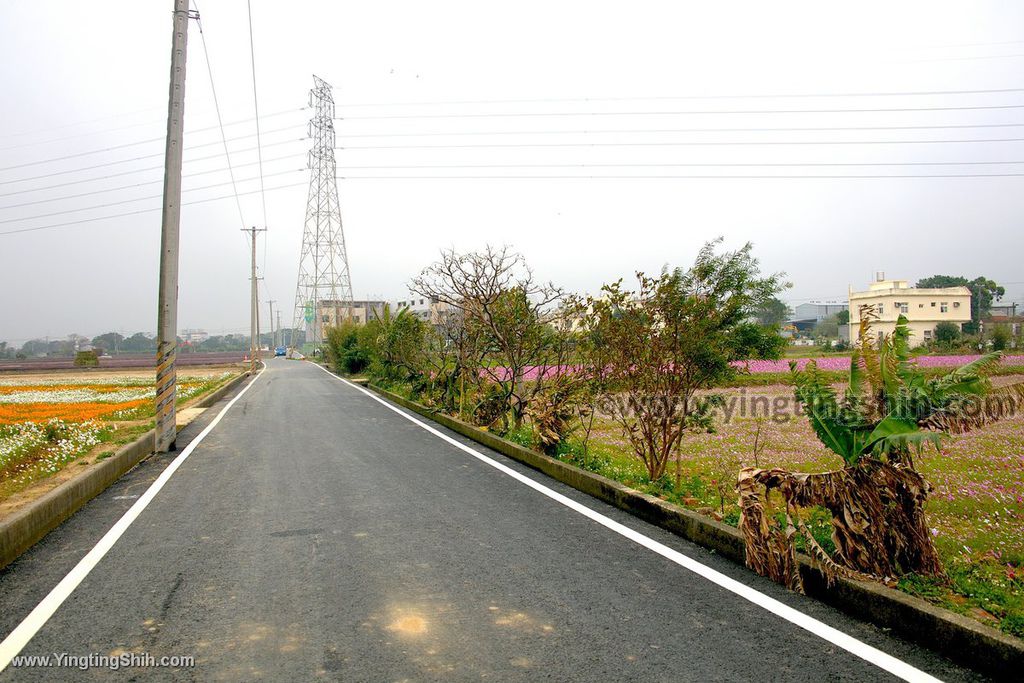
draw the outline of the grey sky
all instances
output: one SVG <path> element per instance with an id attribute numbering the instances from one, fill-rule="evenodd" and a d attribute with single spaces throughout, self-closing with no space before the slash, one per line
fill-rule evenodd
<path id="1" fill-rule="evenodd" d="M 1008 300 L 1024 301 L 1021 222 L 1024 178 L 710 179 L 678 178 L 352 179 L 347 176 L 872 175 L 1024 173 L 1024 164 L 825 166 L 821 164 L 1024 161 L 1024 142 L 914 142 L 1024 138 L 1024 93 L 782 98 L 733 96 L 984 90 L 1024 88 L 1024 7 L 1017 3 L 856 3 L 837 10 L 829 3 L 525 2 L 506 4 L 471 2 L 271 2 L 252 0 L 266 188 L 297 185 L 266 194 L 268 237 L 259 244 L 266 289 L 290 321 L 305 204 L 304 123 L 312 72 L 332 83 L 338 104 L 339 186 L 355 295 L 401 298 L 405 283 L 447 246 L 465 249 L 506 242 L 525 254 L 539 275 L 581 292 L 636 271 L 689 263 L 702 241 L 723 234 L 731 247 L 752 239 L 765 268 L 789 273 L 789 301 L 845 296 L 848 285 L 864 286 L 874 270 L 910 280 L 937 273 L 987 275 L 1008 284 Z M 0 8 L 0 84 L 4 102 L 0 142 L 0 233 L 159 207 L 170 42 L 170 0 L 84 2 L 7 0 Z M 155 329 L 159 210 L 0 237 L 0 340 Z M 183 211 L 179 327 L 248 332 L 248 253 L 233 199 L 187 205 Z M 226 167 L 221 150 L 200 34 L 193 21 L 189 42 L 186 148 L 185 183 L 185 202 L 231 194 Z M 198 0 L 225 123 L 253 118 L 246 3 L 240 0 Z M 258 189 L 255 151 L 232 153 L 241 193 Z M 252 121 L 227 128 L 233 151 L 254 147 Z M 241 196 L 245 224 L 264 224 L 259 195 Z M 899 141 L 905 144 L 739 144 L 735 143 Z M 665 164 L 818 164 L 786 166 L 669 166 Z M 488 165 L 494 168 L 351 168 Z M 749 111 L 816 110 L 808 113 L 692 113 Z M 841 128 L 837 130 L 768 131 L 764 128 Z M 486 116 L 436 118 L 442 114 L 490 114 Z M 665 132 L 711 128 L 759 130 Z"/>

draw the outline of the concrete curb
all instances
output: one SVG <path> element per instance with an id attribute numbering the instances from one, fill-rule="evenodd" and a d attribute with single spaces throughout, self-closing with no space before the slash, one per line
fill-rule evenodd
<path id="1" fill-rule="evenodd" d="M 154 430 L 149 430 L 133 442 L 121 447 L 112 455 L 88 468 L 80 474 L 62 483 L 4 519 L 0 521 L 0 569 L 11 563 L 48 533 L 70 517 L 90 500 L 102 492 L 153 452 Z M 248 372 L 234 379 L 197 402 L 194 407 L 209 408 L 248 378 Z"/>
<path id="2" fill-rule="evenodd" d="M 923 600 L 879 584 L 841 579 L 828 588 L 823 575 L 804 555 L 799 560 L 807 594 L 858 618 L 882 627 L 996 679 L 1009 679 L 1012 672 L 1024 671 L 1024 642 L 969 618 L 935 606 Z M 585 493 L 709 549 L 740 564 L 744 564 L 744 539 L 737 529 L 653 496 L 632 489 L 620 483 L 536 452 L 394 394 L 370 383 L 367 387 L 399 405 Z"/>

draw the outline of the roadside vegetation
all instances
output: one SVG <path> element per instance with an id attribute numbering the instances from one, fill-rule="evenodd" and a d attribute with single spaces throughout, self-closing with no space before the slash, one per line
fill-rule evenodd
<path id="1" fill-rule="evenodd" d="M 792 553 L 807 552 L 830 576 L 845 575 L 881 581 L 1024 637 L 1024 543 L 1020 531 L 1024 517 L 1024 417 L 1015 412 L 973 418 L 965 412 L 969 398 L 1023 395 L 1011 386 L 1024 372 L 1024 358 L 992 354 L 961 358 L 910 354 L 904 332 L 885 339 L 880 350 L 863 341 L 847 353 L 789 364 L 777 323 L 758 316 L 786 285 L 781 274 L 762 274 L 750 246 L 727 253 L 713 242 L 702 249 L 692 265 L 610 283 L 596 296 L 580 297 L 537 279 L 519 254 L 495 248 L 464 254 L 448 251 L 412 281 L 412 291 L 436 304 L 431 320 L 391 309 L 363 325 L 344 324 L 326 333 L 326 360 L 340 373 L 364 375 L 378 385 L 511 440 L 741 528 L 747 535 L 751 567 L 799 590 Z M 886 406 L 899 399 L 911 400 L 914 415 L 894 414 Z"/>

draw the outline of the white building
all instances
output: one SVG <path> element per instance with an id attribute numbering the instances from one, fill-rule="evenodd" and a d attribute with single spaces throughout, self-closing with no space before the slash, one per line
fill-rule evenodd
<path id="1" fill-rule="evenodd" d="M 441 324 L 443 315 L 448 311 L 449 306 L 445 303 L 410 292 L 407 298 L 398 301 L 392 302 L 390 306 L 392 315 L 396 314 L 406 308 L 412 314 L 425 322 L 435 326 Z"/>
<path id="2" fill-rule="evenodd" d="M 871 327 L 876 335 L 888 335 L 893 332 L 900 315 L 906 316 L 911 334 L 910 345 L 915 346 L 933 341 L 936 326 L 941 322 L 950 322 L 960 327 L 971 320 L 971 291 L 966 287 L 935 288 L 921 289 L 910 287 L 906 280 L 884 280 L 884 274 L 879 273 L 876 281 L 870 284 L 867 291 L 855 292 L 850 287 L 849 300 L 850 332 L 855 339 L 860 321 L 860 308 L 867 305 L 873 305 L 878 318 Z"/>
<path id="3" fill-rule="evenodd" d="M 209 339 L 209 335 L 205 330 L 199 329 L 186 329 L 181 332 L 181 338 L 186 342 L 190 344 L 201 344 Z"/>

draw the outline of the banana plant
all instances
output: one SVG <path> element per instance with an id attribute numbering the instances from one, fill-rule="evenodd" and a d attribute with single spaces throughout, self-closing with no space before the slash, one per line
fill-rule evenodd
<path id="1" fill-rule="evenodd" d="M 802 405 L 815 432 L 824 445 L 841 457 L 848 466 L 855 466 L 862 458 L 869 457 L 895 462 L 907 462 L 912 450 L 919 450 L 929 444 L 939 447 L 944 431 L 961 432 L 997 416 L 985 412 L 985 403 L 976 400 L 993 392 L 986 373 L 999 363 L 1000 352 L 990 353 L 941 377 L 930 379 L 910 361 L 908 324 L 905 316 L 900 316 L 893 334 L 882 336 L 877 348 L 872 346 L 870 327 L 875 318 L 873 311 L 865 310 L 861 317 L 860 339 L 852 354 L 848 388 L 840 400 L 825 374 L 812 362 L 801 372 L 791 363 L 797 400 Z"/>

